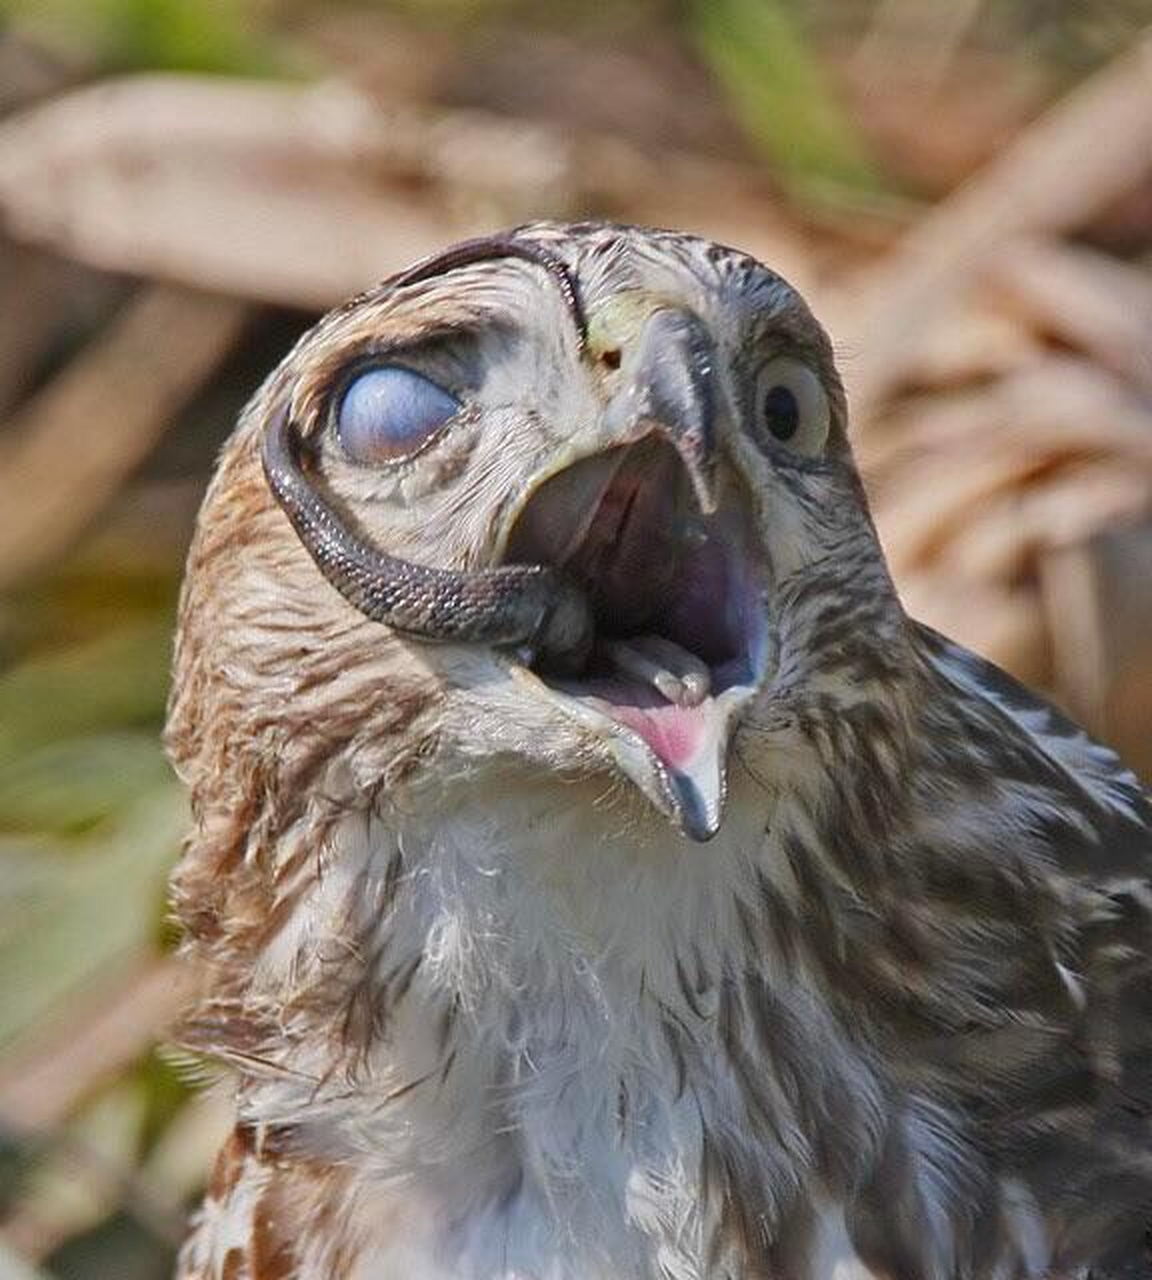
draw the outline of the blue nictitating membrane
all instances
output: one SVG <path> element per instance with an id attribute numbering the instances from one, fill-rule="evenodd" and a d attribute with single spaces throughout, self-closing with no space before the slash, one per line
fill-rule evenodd
<path id="1" fill-rule="evenodd" d="M 401 459 L 416 452 L 438 428 L 460 411 L 460 402 L 446 390 L 422 375 L 401 366 L 383 366 L 369 369 L 355 378 L 346 389 L 337 412 L 337 433 L 344 451 L 351 460 L 369 465 Z"/>

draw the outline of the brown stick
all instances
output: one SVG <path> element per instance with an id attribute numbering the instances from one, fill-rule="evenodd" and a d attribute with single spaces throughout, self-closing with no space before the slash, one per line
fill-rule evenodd
<path id="1" fill-rule="evenodd" d="M 589 205 L 630 210 L 633 218 L 709 229 L 714 237 L 731 239 L 805 283 L 807 254 L 800 237 L 788 229 L 765 175 L 745 165 L 671 152 L 649 154 L 618 139 L 566 131 L 474 111 L 425 112 L 399 107 L 383 110 L 345 86 L 291 87 L 213 77 L 147 75 L 85 87 L 0 124 L 0 222 L 13 238 L 51 248 L 92 265 L 278 304 L 324 310 L 401 267 L 458 239 L 542 216 L 566 216 Z"/>
<path id="2" fill-rule="evenodd" d="M 1131 265 L 1098 251 L 1053 241 L 1031 240 L 1011 244 L 991 264 L 990 291 L 1000 310 L 1018 318 L 1032 329 L 1068 348 L 1083 352 L 1097 363 L 1130 380 L 1145 391 L 1152 391 L 1152 276 L 1146 268 Z"/>
<path id="3" fill-rule="evenodd" d="M 171 959 L 149 960 L 122 976 L 116 984 L 93 997 L 93 1005 L 63 1029 L 37 1035 L 34 1041 L 7 1054 L 0 1070 L 0 1124 L 12 1132 L 29 1134 L 47 1131 L 60 1124 L 87 1094 L 139 1057 L 160 1037 L 187 1000 L 190 992 L 184 966 Z"/>
<path id="4" fill-rule="evenodd" d="M 909 231 L 891 257 L 849 287 L 857 300 L 847 307 L 837 331 L 852 355 L 845 370 L 856 412 L 866 416 L 909 371 L 923 329 L 963 297 L 995 250 L 1016 236 L 1061 232 L 1083 225 L 1104 206 L 1127 191 L 1152 168 L 1152 32 L 1126 53 L 1077 89 L 1020 136 L 990 165 Z"/>
<path id="5" fill-rule="evenodd" d="M 17 581 L 54 557 L 74 539 L 153 447 L 176 413 L 211 374 L 235 342 L 247 318 L 248 308 L 234 301 L 166 287 L 147 287 L 126 309 L 62 374 L 23 407 L 4 435 L 0 463 L 0 588 Z"/>

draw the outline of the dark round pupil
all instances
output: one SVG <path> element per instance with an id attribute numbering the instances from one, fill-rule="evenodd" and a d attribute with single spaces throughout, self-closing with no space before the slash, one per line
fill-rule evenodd
<path id="1" fill-rule="evenodd" d="M 800 408 L 794 392 L 783 384 L 777 384 L 770 389 L 765 399 L 763 407 L 764 420 L 770 432 L 778 439 L 784 441 L 791 439 L 799 429 L 800 421 Z"/>

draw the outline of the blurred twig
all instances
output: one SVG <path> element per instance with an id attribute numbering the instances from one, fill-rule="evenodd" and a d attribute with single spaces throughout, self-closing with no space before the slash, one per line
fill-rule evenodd
<path id="1" fill-rule="evenodd" d="M 0 507 L 5 513 L 0 529 L 0 586 L 8 585 L 46 563 L 68 545 L 146 455 L 177 412 L 229 352 L 247 318 L 247 309 L 239 303 L 154 285 L 144 290 L 105 332 L 54 381 L 21 409 L 0 446 Z"/>
<path id="2" fill-rule="evenodd" d="M 19 299 L 19 304 L 0 305 L 0 419 L 7 412 L 35 374 L 53 339 L 61 315 L 67 308 L 68 270 L 59 260 L 0 239 L 0 302 Z"/>
<path id="3" fill-rule="evenodd" d="M 702 0 L 691 7 L 693 25 L 702 48 L 746 128 L 783 177 L 801 185 L 829 182 L 866 187 L 875 186 L 876 178 L 861 141 L 825 84 L 822 68 L 800 33 L 792 7 L 776 0 Z"/>
<path id="4" fill-rule="evenodd" d="M 35 1035 L 34 1041 L 8 1051 L 0 1062 L 0 1124 L 13 1133 L 33 1133 L 59 1125 L 87 1094 L 136 1060 L 160 1037 L 189 997 L 188 969 L 171 959 L 148 959 L 136 963 L 132 969 L 88 1001 L 85 1008 L 73 1005 L 68 1026 Z"/>
<path id="5" fill-rule="evenodd" d="M 3 1222 L 4 1233 L 26 1259 L 41 1260 L 66 1243 L 69 1238 L 95 1225 L 115 1211 L 125 1211 L 158 1239 L 175 1248 L 183 1235 L 185 1219 L 179 1197 L 168 1194 L 168 1188 L 158 1188 L 138 1173 L 132 1163 L 106 1155 L 64 1129 L 45 1135 L 35 1152 L 43 1178 L 63 1175 L 72 1192 L 83 1192 L 79 1197 L 65 1196 L 62 1203 L 39 1187 L 33 1187 L 29 1195 L 19 1198 Z"/>
<path id="6" fill-rule="evenodd" d="M 1048 615 L 1059 622 L 1052 629 L 1056 672 L 1069 705 L 1076 714 L 1100 729 L 1145 777 L 1152 777 L 1152 745 L 1146 728 L 1152 721 L 1152 655 L 1147 640 L 1152 631 L 1152 523 L 1114 528 L 1089 541 L 1070 544 L 1043 558 L 1039 578 Z"/>
<path id="7" fill-rule="evenodd" d="M 216 78 L 146 76 L 86 88 L 0 127 L 0 214 L 11 235 L 96 265 L 296 307 L 325 309 L 450 240 L 518 221 L 583 213 L 592 200 L 606 213 L 702 228 L 717 220 L 750 250 L 788 266 L 803 259 L 795 233 L 786 229 L 766 179 L 753 168 L 675 153 L 647 154 L 619 140 L 471 111 L 380 110 L 367 96 L 335 84 L 303 89 Z"/>
<path id="8" fill-rule="evenodd" d="M 1104 367 L 1152 393 L 1152 274 L 1146 269 L 1130 266 L 1109 255 L 1091 249 L 1035 239 L 1010 243 L 992 262 L 990 288 L 1002 308 L 1026 322 L 1032 330 L 1071 349 L 1081 350 Z"/>
<path id="9" fill-rule="evenodd" d="M 910 69 L 920 92 L 926 99 L 944 79 L 963 42 L 982 14 L 988 0 L 885 0 L 879 2 L 855 56 L 853 71 L 863 81 L 880 82 L 889 74 L 894 65 Z"/>
<path id="10" fill-rule="evenodd" d="M 0 24 L 0 115 L 59 89 L 67 80 L 69 71 L 43 49 L 21 39 L 8 27 Z M 3 16 L 4 5 L 0 2 L 0 20 Z"/>
<path id="11" fill-rule="evenodd" d="M 845 368 L 857 414 L 864 417 L 906 375 L 915 356 L 918 336 L 975 283 L 994 252 L 1017 236 L 1062 231 L 1083 225 L 1092 215 L 1134 186 L 1152 167 L 1152 36 L 1149 32 L 1134 48 L 1078 88 L 1000 154 L 985 170 L 911 229 L 892 255 L 849 286 L 857 301 L 845 307 L 840 328 L 854 357 Z"/>

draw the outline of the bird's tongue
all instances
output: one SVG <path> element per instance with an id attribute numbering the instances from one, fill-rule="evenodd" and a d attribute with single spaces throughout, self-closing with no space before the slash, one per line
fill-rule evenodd
<path id="1" fill-rule="evenodd" d="M 668 700 L 657 688 L 637 678 L 608 675 L 573 681 L 557 681 L 555 687 L 586 704 L 597 706 L 615 721 L 636 733 L 665 768 L 667 783 L 676 794 L 687 831 L 698 839 L 707 839 L 716 829 L 724 784 L 726 726 L 730 710 L 731 694 L 707 695 L 692 706 Z"/>
<path id="2" fill-rule="evenodd" d="M 704 707 L 686 708 L 667 703 L 647 708 L 627 705 L 623 699 L 610 695 L 605 699 L 612 704 L 614 717 L 639 734 L 662 762 L 683 772 L 697 753 L 704 730 L 707 702 Z"/>
<path id="3" fill-rule="evenodd" d="M 706 722 L 713 700 L 706 696 L 694 705 L 681 705 L 668 700 L 658 689 L 635 678 L 607 675 L 572 681 L 556 681 L 556 686 L 572 696 L 594 699 L 603 704 L 612 718 L 636 732 L 663 763 L 677 770 L 686 770 L 699 750 L 706 733 Z"/>

